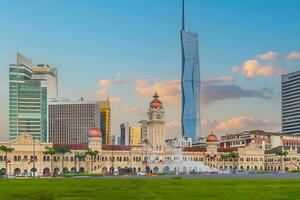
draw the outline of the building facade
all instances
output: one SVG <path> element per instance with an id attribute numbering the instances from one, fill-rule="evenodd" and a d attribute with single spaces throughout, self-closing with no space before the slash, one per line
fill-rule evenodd
<path id="1" fill-rule="evenodd" d="M 48 101 L 52 101 L 58 98 L 58 72 L 57 68 L 52 68 L 47 64 L 37 64 L 32 67 L 32 79 L 41 81 L 41 86 L 47 88 L 47 97 Z"/>
<path id="2" fill-rule="evenodd" d="M 123 145 L 129 145 L 129 123 L 127 122 L 125 122 L 121 124 L 120 127 L 120 144 Z"/>
<path id="3" fill-rule="evenodd" d="M 141 128 L 139 127 L 129 127 L 129 145 L 140 145 L 142 141 L 141 138 Z"/>
<path id="4" fill-rule="evenodd" d="M 100 124 L 103 140 L 102 139 L 103 144 L 110 144 L 111 128 L 111 113 L 110 102 L 108 98 L 104 101 L 97 101 L 100 107 L 100 116 L 101 114 L 100 120 Z"/>
<path id="5" fill-rule="evenodd" d="M 62 145 L 70 145 L 74 144 L 81 145 L 85 145 L 88 143 L 88 139 L 87 134 L 90 129 L 95 128 L 100 128 L 100 106 L 96 102 L 92 101 L 66 101 L 62 102 L 49 102 L 49 136 L 48 140 L 50 143 Z"/>
<path id="6" fill-rule="evenodd" d="M 17 52 L 17 64 L 10 64 L 9 69 L 9 136 L 10 140 L 16 139 L 20 133 L 26 132 L 31 135 L 35 138 L 40 140 L 46 143 L 47 137 L 47 88 L 43 87 L 40 80 L 33 80 L 32 66 L 32 62 L 24 56 Z"/>
<path id="7" fill-rule="evenodd" d="M 176 173 L 181 172 L 185 173 L 234 171 L 232 170 L 257 172 L 262 171 L 269 171 L 273 172 L 284 171 L 299 170 L 300 164 L 300 153 L 299 149 L 293 149 L 281 146 L 266 150 L 261 149 L 255 140 L 243 147 L 220 147 L 217 137 L 213 134 L 208 135 L 205 147 L 191 147 L 173 148 L 166 146 L 161 150 L 157 150 L 148 144 L 134 145 L 103 145 L 101 133 L 99 129 L 92 129 L 88 134 L 88 143 L 84 149 L 77 149 L 65 154 L 64 156 L 58 153 L 52 156 L 45 154 L 46 147 L 53 147 L 53 143 L 44 143 L 33 139 L 31 135 L 25 134 L 20 134 L 18 138 L 9 142 L 1 142 L 0 145 L 4 145 L 13 148 L 13 151 L 6 156 L 4 152 L 0 151 L 0 173 L 4 175 L 7 169 L 8 175 L 25 176 L 32 176 L 34 171 L 36 176 L 49 176 L 49 172 L 55 175 L 60 175 L 62 171 L 67 172 L 94 173 L 111 174 L 115 172 L 120 172 L 124 169 L 130 169 L 132 173 L 142 172 L 146 171 L 150 173 Z M 99 151 L 95 157 L 87 157 L 80 159 L 75 159 L 75 153 L 86 153 L 89 149 Z M 235 158 L 227 158 L 223 159 L 223 155 L 229 155 L 234 151 L 238 156 Z M 278 150 L 288 152 L 285 157 L 276 154 Z M 7 168 L 5 167 L 7 162 Z"/>
<path id="8" fill-rule="evenodd" d="M 297 71 L 292 73 L 286 74 L 281 76 L 281 101 L 282 121 L 282 132 L 292 134 L 300 134 L 300 71 Z"/>
<path id="9" fill-rule="evenodd" d="M 182 0 L 182 19 L 181 40 L 182 64 L 181 80 L 182 98 L 182 113 L 181 117 L 182 129 L 182 136 L 185 137 L 192 138 L 193 142 L 198 140 L 200 137 L 200 69 L 199 58 L 198 37 L 198 33 L 193 33 L 189 31 L 185 31 L 184 16 L 184 0 Z"/>
<path id="10" fill-rule="evenodd" d="M 98 104 L 85 102 L 65 103 L 50 104 L 49 109 L 52 116 L 48 116 L 50 120 L 56 119 L 54 126 L 64 133 L 69 133 L 69 135 L 58 135 L 54 137 L 62 139 L 56 144 L 42 142 L 25 133 L 21 134 L 15 139 L 9 142 L 0 142 L 1 145 L 13 148 L 12 152 L 7 154 L 4 152 L 0 151 L 0 173 L 3 174 L 7 171 L 9 175 L 17 175 L 32 176 L 33 172 L 38 176 L 48 176 L 50 172 L 57 176 L 63 172 L 80 172 L 110 174 L 120 174 L 124 171 L 134 173 L 140 172 L 157 173 L 199 173 L 204 172 L 245 171 L 282 171 L 299 170 L 300 166 L 300 136 L 294 135 L 256 131 L 243 132 L 239 135 L 235 134 L 226 136 L 219 141 L 216 135 L 212 133 L 206 137 L 204 145 L 198 147 L 182 145 L 178 146 L 167 145 L 164 141 L 164 114 L 163 105 L 156 93 L 149 105 L 148 113 L 148 140 L 139 144 L 125 145 L 106 145 L 102 143 L 102 135 L 99 127 L 93 127 L 98 124 L 100 115 Z M 71 151 L 63 155 L 59 153 L 52 156 L 45 154 L 47 147 L 58 147 L 63 146 L 69 147 Z M 85 153 L 91 150 L 97 150 L 97 155 L 93 157 L 89 156 L 79 159 L 75 158 L 76 153 Z M 83 120 L 91 122 L 86 125 L 82 126 L 82 129 L 78 128 L 78 124 L 82 124 L 81 118 L 75 114 L 79 112 L 81 117 L 88 116 L 92 118 Z M 81 138 L 84 144 L 78 145 L 68 145 L 67 142 L 74 142 L 71 137 Z M 284 156 L 278 154 L 277 151 L 286 152 Z M 86 107 L 80 105 L 90 105 Z M 87 129 L 86 126 L 92 127 Z"/>

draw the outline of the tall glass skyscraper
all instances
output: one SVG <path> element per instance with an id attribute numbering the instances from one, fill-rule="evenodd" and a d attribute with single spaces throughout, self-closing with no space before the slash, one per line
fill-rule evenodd
<path id="1" fill-rule="evenodd" d="M 295 134 L 300 135 L 300 70 L 287 74 L 285 74 L 281 76 L 281 94 L 282 114 L 282 132 L 291 134 Z"/>
<path id="2" fill-rule="evenodd" d="M 47 87 L 41 87 L 41 82 L 38 80 L 32 80 L 32 64 L 30 60 L 18 53 L 17 56 L 17 64 L 11 64 L 9 67 L 9 135 L 11 140 L 17 138 L 19 134 L 23 133 L 27 133 L 31 135 L 36 139 L 40 139 L 43 143 L 47 141 Z"/>
<path id="3" fill-rule="evenodd" d="M 182 0 L 182 19 L 181 40 L 182 62 L 181 86 L 182 90 L 182 114 L 181 118 L 182 128 L 182 135 L 190 138 L 194 141 L 198 140 L 200 136 L 200 68 L 199 59 L 198 38 L 198 34 L 189 31 L 185 31 L 184 10 L 184 0 Z"/>

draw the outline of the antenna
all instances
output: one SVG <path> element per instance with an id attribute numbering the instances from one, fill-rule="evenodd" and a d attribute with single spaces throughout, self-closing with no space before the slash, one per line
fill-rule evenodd
<path id="1" fill-rule="evenodd" d="M 185 22 L 184 9 L 185 11 L 184 6 L 184 0 L 182 0 L 182 29 L 184 32 L 185 28 Z"/>

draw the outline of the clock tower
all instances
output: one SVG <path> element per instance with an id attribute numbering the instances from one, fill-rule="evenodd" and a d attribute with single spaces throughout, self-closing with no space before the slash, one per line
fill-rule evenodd
<path id="1" fill-rule="evenodd" d="M 147 125 L 148 127 L 148 139 L 149 143 L 154 150 L 159 151 L 163 150 L 164 144 L 164 111 L 162 102 L 159 100 L 160 99 L 156 91 L 153 97 L 153 100 L 150 102 L 148 112 L 147 111 L 148 117 Z"/>

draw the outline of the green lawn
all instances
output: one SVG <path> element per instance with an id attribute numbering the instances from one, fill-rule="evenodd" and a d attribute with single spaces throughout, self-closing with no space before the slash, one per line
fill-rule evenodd
<path id="1" fill-rule="evenodd" d="M 287 199 L 295 200 L 300 198 L 300 179 L 38 179 L 34 180 L 0 180 L 0 200 L 26 199 L 33 200 L 37 199 L 44 200 L 56 200 L 103 199 L 107 200 L 112 199 L 165 199 L 169 200 L 180 199 L 194 199 L 209 200 L 214 199 L 218 200 L 225 199 L 231 200 L 238 199 L 252 200 Z"/>

